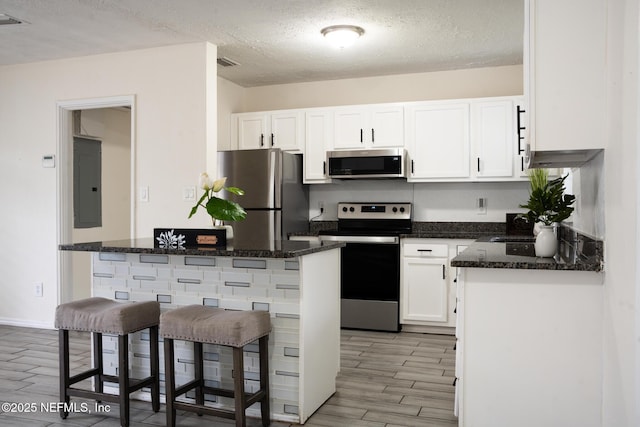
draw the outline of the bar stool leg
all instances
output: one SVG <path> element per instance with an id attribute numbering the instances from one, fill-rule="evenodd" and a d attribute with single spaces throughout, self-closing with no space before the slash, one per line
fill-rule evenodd
<path id="1" fill-rule="evenodd" d="M 195 391 L 195 396 L 196 404 L 200 405 L 204 405 L 204 378 L 203 355 L 203 344 L 199 342 L 194 342 L 194 367 L 195 379 L 197 380 L 197 384 Z M 201 416 L 204 414 L 199 411 L 198 415 Z"/>
<path id="2" fill-rule="evenodd" d="M 259 339 L 259 352 L 260 374 L 260 388 L 265 391 L 265 395 L 261 401 L 261 413 L 262 425 L 266 427 L 270 425 L 270 412 L 269 389 L 268 353 L 268 334 Z"/>
<path id="3" fill-rule="evenodd" d="M 97 378 L 94 379 L 94 388 L 96 392 L 103 393 L 103 383 L 104 385 L 103 376 L 103 348 L 102 333 L 92 333 L 93 345 L 93 351 L 94 367 L 98 369 L 98 373 Z"/>
<path id="4" fill-rule="evenodd" d="M 246 427 L 245 411 L 246 401 L 246 397 L 244 391 L 244 375 L 243 352 L 243 347 L 234 347 L 233 352 L 234 387 L 235 415 L 236 427 Z"/>
<path id="5" fill-rule="evenodd" d="M 69 366 L 69 330 L 59 329 L 59 359 L 60 381 L 60 402 L 63 402 L 67 407 L 71 399 L 67 393 L 67 390 L 69 386 L 69 379 L 70 375 Z M 63 406 L 60 410 L 60 417 L 63 419 L 67 419 L 68 413 Z"/>
<path id="6" fill-rule="evenodd" d="M 121 427 L 129 427 L 129 382 L 128 343 L 128 335 L 118 335 L 119 365 L 118 367 L 119 371 L 119 394 L 120 416 Z"/>
<path id="7" fill-rule="evenodd" d="M 151 375 L 154 379 L 151 388 L 152 408 L 154 412 L 159 412 L 160 408 L 160 394 L 159 371 L 159 351 L 158 346 L 159 326 L 153 326 L 149 328 L 150 340 L 150 369 Z"/>
<path id="8" fill-rule="evenodd" d="M 166 421 L 167 427 L 175 427 L 176 421 L 176 411 L 173 404 L 175 397 L 175 382 L 174 359 L 174 349 L 173 344 L 174 340 L 169 338 L 164 338 L 165 371 L 165 384 L 166 406 Z"/>

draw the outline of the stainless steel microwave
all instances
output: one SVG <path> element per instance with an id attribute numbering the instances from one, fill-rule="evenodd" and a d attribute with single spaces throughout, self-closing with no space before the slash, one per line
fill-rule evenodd
<path id="1" fill-rule="evenodd" d="M 406 178 L 405 167 L 405 150 L 401 148 L 394 149 L 372 149 L 345 151 L 331 151 L 327 152 L 328 175 L 332 178 L 348 179 L 367 178 Z"/>

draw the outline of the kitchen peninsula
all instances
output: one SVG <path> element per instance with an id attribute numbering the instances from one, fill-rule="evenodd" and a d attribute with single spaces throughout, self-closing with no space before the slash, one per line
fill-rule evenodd
<path id="1" fill-rule="evenodd" d="M 603 318 L 602 242 L 563 229 L 557 254 L 552 258 L 535 258 L 533 241 L 511 236 L 479 239 L 453 260 L 451 266 L 459 268 L 457 291 L 456 407 L 460 426 L 597 426 L 601 426 Z"/>
<path id="2" fill-rule="evenodd" d="M 191 304 L 200 304 L 232 310 L 264 310 L 270 312 L 273 328 L 269 342 L 269 355 L 272 419 L 302 423 L 335 392 L 335 379 L 340 367 L 340 250 L 344 243 L 319 243 L 276 240 L 265 246 L 234 248 L 230 246 L 219 248 L 155 248 L 152 238 L 120 241 L 82 243 L 61 245 L 60 250 L 92 252 L 92 295 L 125 301 L 159 301 L 163 311 Z M 205 344 L 205 377 L 222 387 L 233 388 L 231 354 L 227 349 Z M 182 342 L 176 348 L 177 382 L 182 384 L 193 377 L 193 353 L 191 344 Z M 148 335 L 144 332 L 134 334 L 131 349 L 133 376 L 143 377 L 146 364 L 140 361 L 148 357 L 146 342 Z M 246 388 L 252 392 L 258 388 L 258 369 L 257 344 L 251 344 L 245 348 Z M 117 365 L 116 339 L 105 335 L 105 370 L 112 375 Z M 215 405 L 233 407 L 233 400 L 221 397 L 211 397 Z M 259 411 L 252 407 L 246 412 L 250 416 L 259 416 Z M 161 360 L 161 372 L 165 363 Z"/>

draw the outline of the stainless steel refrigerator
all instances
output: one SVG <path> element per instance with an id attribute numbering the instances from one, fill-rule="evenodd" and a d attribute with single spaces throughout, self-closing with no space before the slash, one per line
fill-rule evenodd
<path id="1" fill-rule="evenodd" d="M 246 220 L 228 223 L 233 227 L 233 246 L 237 249 L 277 249 L 278 241 L 287 239 L 289 233 L 309 230 L 309 213 L 308 186 L 303 184 L 302 155 L 283 152 L 279 149 L 222 151 L 218 153 L 218 176 L 227 178 L 226 185 L 242 188 L 246 194 L 239 196 L 223 191 L 220 197 L 237 202 L 247 211 Z"/>

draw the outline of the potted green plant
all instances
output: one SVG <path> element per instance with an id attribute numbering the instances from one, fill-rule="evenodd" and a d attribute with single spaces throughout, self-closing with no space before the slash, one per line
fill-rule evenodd
<path id="1" fill-rule="evenodd" d="M 561 222 L 569 217 L 574 209 L 571 205 L 575 202 L 575 196 L 570 194 L 564 194 L 565 190 L 564 182 L 568 175 L 551 180 L 548 180 L 548 172 L 543 169 L 533 169 L 529 174 L 531 187 L 529 201 L 525 204 L 519 206 L 528 210 L 527 214 L 522 214 L 530 221 L 536 223 L 540 223 L 540 231 L 536 237 L 536 256 L 547 257 L 555 255 L 557 247 L 557 239 L 553 230 L 553 225 Z"/>
<path id="2" fill-rule="evenodd" d="M 247 214 L 245 210 L 237 203 L 217 197 L 217 193 L 224 190 L 237 195 L 243 195 L 245 191 L 236 187 L 225 187 L 226 177 L 220 178 L 216 180 L 212 180 L 206 172 L 200 174 L 199 183 L 200 188 L 205 191 L 190 212 L 189 217 L 190 219 L 197 211 L 199 207 L 203 207 L 211 217 L 214 228 L 226 228 L 227 240 L 231 240 L 233 235 L 231 226 L 223 224 L 223 221 L 240 221 L 245 219 Z"/>

